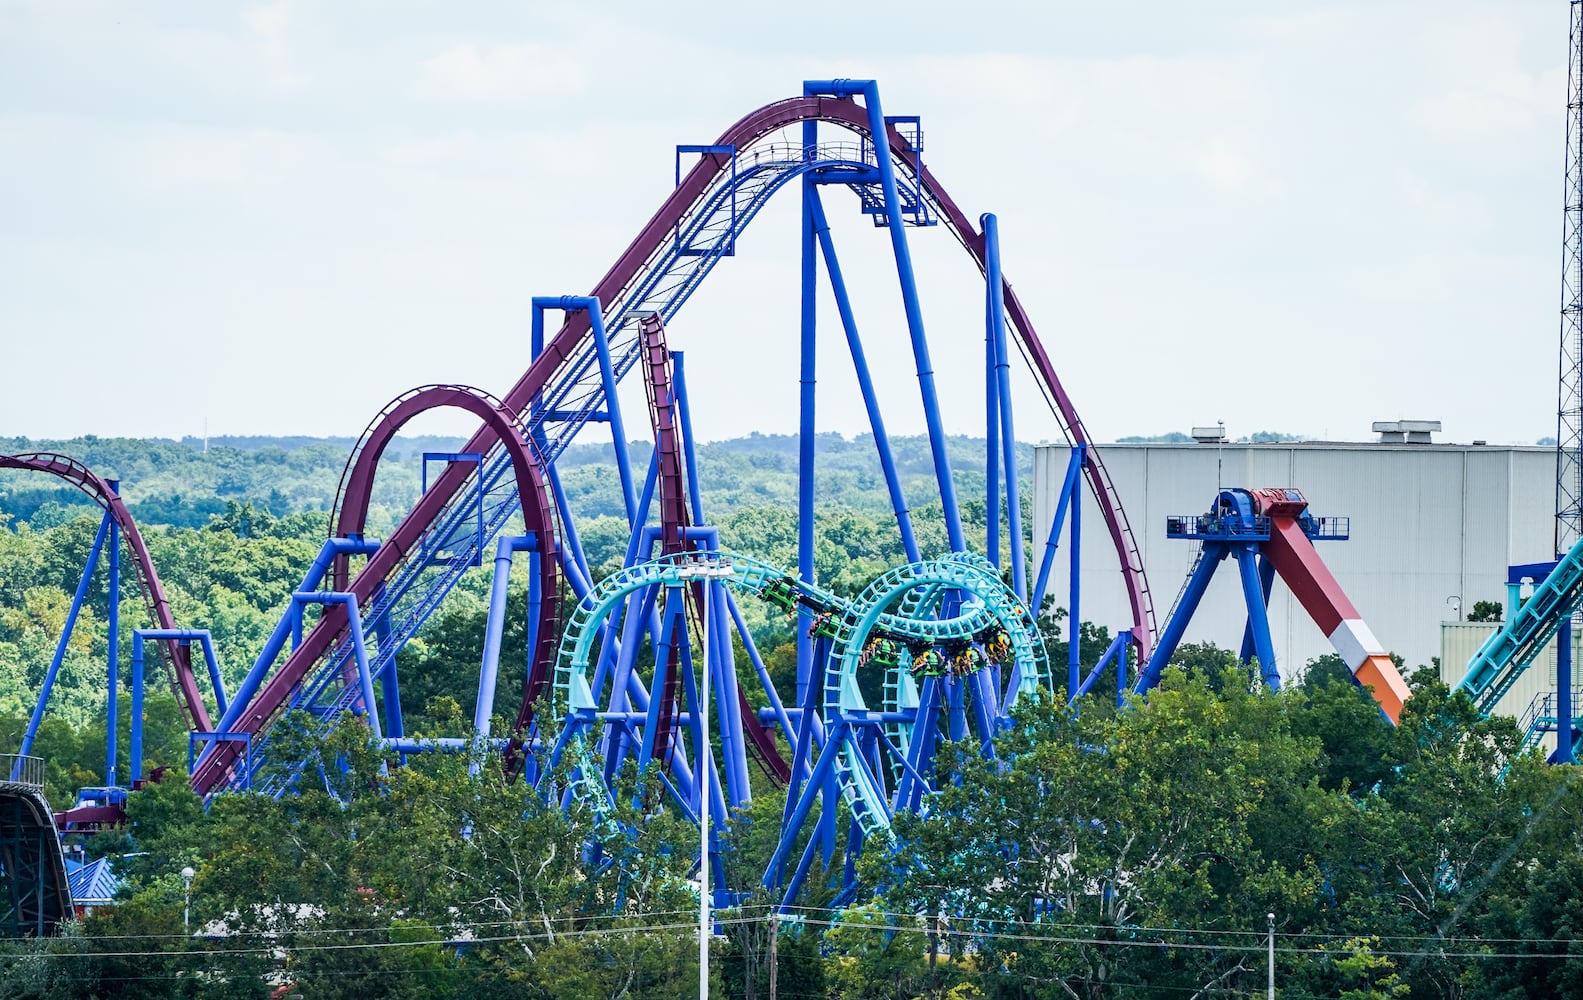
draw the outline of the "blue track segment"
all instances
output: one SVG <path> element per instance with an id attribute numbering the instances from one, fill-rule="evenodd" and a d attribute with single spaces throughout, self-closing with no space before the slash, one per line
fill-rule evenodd
<path id="1" fill-rule="evenodd" d="M 681 604 L 696 581 L 752 595 L 788 612 L 804 605 L 819 609 L 816 626 L 820 673 L 802 705 L 797 733 L 756 659 L 753 666 L 772 698 L 772 712 L 796 747 L 788 805 L 778 849 L 764 876 L 766 886 L 781 883 L 788 861 L 796 860 L 784 897 L 793 900 L 840 807 L 851 813 L 858 840 L 886 837 L 896 811 L 918 809 L 934 786 L 932 757 L 939 738 L 937 705 L 948 702 L 950 738 L 972 734 L 987 752 L 1017 699 L 1050 687 L 1048 666 L 1033 616 L 990 564 L 979 556 L 962 553 L 894 568 L 849 601 L 805 583 L 784 570 L 739 554 L 700 552 L 676 553 L 630 566 L 602 581 L 574 610 L 563 633 L 554 679 L 552 713 L 561 720 L 549 766 L 565 760 L 575 768 L 575 797 L 595 805 L 610 800 L 610 761 L 596 758 L 599 732 L 643 726 L 641 760 L 650 760 L 656 720 L 653 701 L 647 713 L 621 709 L 619 681 L 607 681 L 593 650 L 596 638 L 633 595 L 647 590 L 667 604 L 652 686 L 672 664 L 684 674 L 685 699 L 679 714 L 687 721 L 691 748 L 701 745 L 690 625 Z M 728 625 L 741 629 L 741 617 L 722 588 L 713 603 L 725 612 L 697 625 L 711 632 L 709 669 L 720 693 L 714 701 L 725 781 L 712 768 L 681 771 L 688 754 L 678 750 L 672 763 L 673 792 L 680 807 L 692 814 L 705 793 L 714 807 L 746 805 L 739 720 L 733 723 L 735 665 L 723 653 L 731 648 Z M 858 674 L 883 671 L 884 705 L 866 704 Z M 810 822 L 817 822 L 799 861 L 792 857 Z M 1005 686 L 992 681 L 991 664 L 1005 664 Z M 922 670 L 918 656 L 931 655 L 938 671 Z M 682 651 L 675 660 L 663 653 L 674 642 Z M 559 796 L 563 789 L 541 788 L 542 795 Z M 815 800 L 824 802 L 814 821 Z"/>
<path id="2" fill-rule="evenodd" d="M 1502 628 L 1489 637 L 1470 661 L 1467 673 L 1455 690 L 1467 693 L 1482 713 L 1488 714 L 1528 667 L 1553 634 L 1561 619 L 1572 613 L 1583 590 L 1583 540 L 1579 540 L 1534 589 L 1532 597 L 1509 614 L 1509 619 Z"/>

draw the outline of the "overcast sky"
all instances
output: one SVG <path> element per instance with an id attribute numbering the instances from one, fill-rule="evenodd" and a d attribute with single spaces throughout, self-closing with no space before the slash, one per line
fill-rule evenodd
<path id="1" fill-rule="evenodd" d="M 1568 4 L 1560 0 L 1485 2 L 1220 2 L 771 5 L 712 3 L 88 3 L 0 2 L 0 435 L 357 434 L 386 401 L 415 384 L 461 381 L 500 393 L 526 368 L 529 297 L 588 292 L 660 203 L 673 179 L 675 143 L 708 142 L 750 109 L 799 92 L 803 78 L 877 78 L 888 113 L 923 115 L 927 161 L 967 214 L 998 213 L 1008 273 L 1096 440 L 1224 421 L 1233 436 L 1263 429 L 1360 440 L 1374 419 L 1439 418 L 1447 439 L 1529 443 L 1554 431 Z M 795 430 L 798 250 L 795 195 L 784 193 L 670 326 L 671 345 L 686 350 L 700 437 Z M 982 434 L 982 283 L 944 230 L 911 232 L 950 429 Z M 888 244 L 843 190 L 826 196 L 893 431 L 917 431 L 922 424 Z M 824 335 L 820 426 L 850 433 L 866 428 L 834 324 Z M 1020 436 L 1054 439 L 1024 379 Z"/>

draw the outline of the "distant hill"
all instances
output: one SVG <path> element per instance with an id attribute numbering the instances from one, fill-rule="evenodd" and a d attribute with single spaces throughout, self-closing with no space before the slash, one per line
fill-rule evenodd
<path id="1" fill-rule="evenodd" d="M 1289 443 L 1309 440 L 1309 436 L 1272 431 L 1259 431 L 1252 434 L 1232 439 L 1227 439 L 1227 443 L 1251 443 L 1255 444 L 1276 443 Z M 1131 435 L 1118 438 L 1116 443 L 1190 443 L 1194 441 L 1193 437 L 1183 432 L 1172 431 L 1161 434 L 1151 435 Z"/>
<path id="2" fill-rule="evenodd" d="M 55 451 L 70 455 L 107 478 L 119 480 L 123 496 L 140 524 L 199 528 L 227 510 L 228 504 L 245 502 L 276 517 L 330 509 L 354 439 L 289 436 L 222 436 L 202 438 L 104 438 L 90 435 L 68 440 L 0 438 L 0 453 Z M 795 435 L 755 435 L 701 444 L 697 450 L 705 511 L 720 519 L 747 505 L 794 506 L 797 492 L 798 440 Z M 823 433 L 816 440 L 819 504 L 888 516 L 892 505 L 877 459 L 872 437 Z M 607 443 L 572 444 L 558 459 L 563 487 L 580 518 L 624 515 L 612 451 Z M 423 453 L 456 451 L 465 442 L 460 437 L 399 437 L 386 449 L 375 486 L 373 512 L 393 517 L 411 507 L 421 487 Z M 15 522 L 45 527 L 62 522 L 89 502 L 74 488 L 39 475 L 0 470 L 0 512 Z M 892 450 L 909 507 L 938 503 L 928 439 L 914 436 L 891 439 Z M 955 435 L 947 442 L 954 472 L 963 484 L 983 481 L 984 440 Z M 627 448 L 636 479 L 644 475 L 653 445 L 635 440 Z M 1032 446 L 1018 445 L 1025 476 L 1031 475 Z"/>

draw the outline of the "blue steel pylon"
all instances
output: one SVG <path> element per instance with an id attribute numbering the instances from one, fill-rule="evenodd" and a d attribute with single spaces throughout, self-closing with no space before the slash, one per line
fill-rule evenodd
<path id="1" fill-rule="evenodd" d="M 1178 604 L 1136 686 L 1140 693 L 1158 684 L 1219 564 L 1228 557 L 1236 560 L 1248 615 L 1240 653 L 1241 663 L 1257 657 L 1262 679 L 1272 689 L 1279 689 L 1280 677 L 1269 629 L 1267 606 L 1275 575 L 1280 574 L 1361 684 L 1369 685 L 1387 716 L 1395 722 L 1408 692 L 1395 666 L 1312 549 L 1313 540 L 1345 540 L 1351 523 L 1348 518 L 1312 517 L 1301 493 L 1294 489 L 1220 490 L 1207 514 L 1167 517 L 1167 537 L 1200 541 L 1204 548 Z"/>

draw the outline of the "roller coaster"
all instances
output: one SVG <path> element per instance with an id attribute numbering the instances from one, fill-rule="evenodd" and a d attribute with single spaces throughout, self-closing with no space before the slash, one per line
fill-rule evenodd
<path id="1" fill-rule="evenodd" d="M 988 755 L 1017 700 L 1056 689 L 1035 622 L 1062 538 L 1074 563 L 1065 604 L 1077 622 L 1082 508 L 1099 512 L 1132 614 L 1096 671 L 1079 684 L 1078 642 L 1070 643 L 1065 691 L 1087 690 L 1108 664 L 1125 690 L 1135 661 L 1140 693 L 1157 679 L 1180 631 L 1156 648 L 1156 614 L 1135 537 L 1110 477 L 1024 308 L 1002 272 L 996 216 L 970 221 L 926 165 L 921 119 L 885 115 L 873 80 L 806 81 L 801 95 L 753 110 L 709 145 L 678 146 L 677 186 L 588 295 L 533 298 L 529 368 L 499 396 L 465 385 L 426 385 L 398 395 L 370 421 L 347 462 L 323 547 L 236 691 L 226 692 L 206 631 L 179 627 L 116 484 L 59 455 L 0 457 L 0 466 L 45 472 L 79 485 L 105 512 L 70 615 L 74 621 L 103 550 L 116 595 L 122 541 L 134 554 L 149 625 L 134 632 L 130 774 L 118 775 L 113 720 L 105 782 L 55 817 L 63 832 L 117 823 L 144 775 L 141 727 L 146 648 L 160 659 L 192 724 L 191 786 L 204 797 L 239 790 L 282 797 L 315 780 L 313 765 L 279 749 L 287 723 L 326 732 L 354 717 L 392 757 L 496 748 L 533 793 L 611 814 L 622 766 L 646 767 L 664 790 L 666 804 L 694 821 L 711 814 L 710 843 L 765 780 L 787 790 L 779 842 L 767 869 L 739 882 L 711 862 L 713 898 L 725 904 L 760 885 L 792 905 L 820 861 L 840 902 L 856 892 L 855 861 L 867 843 L 883 840 L 897 811 L 926 809 L 942 740 L 975 739 Z M 799 476 L 797 565 L 780 568 L 724 549 L 704 510 L 683 355 L 666 341 L 691 296 L 729 257 L 771 196 L 791 185 L 800 192 Z M 898 565 L 852 597 L 830 592 L 815 574 L 815 434 L 822 269 L 892 507 Z M 825 192 L 844 188 L 889 241 L 945 534 L 944 551 L 925 551 L 902 480 L 825 207 Z M 493 555 L 488 623 L 471 728 L 452 736 L 406 732 L 396 659 L 466 573 Z M 984 293 L 984 368 L 975 372 L 936 372 L 909 244 L 944 230 L 966 252 Z M 1071 445 L 1071 461 L 1038 567 L 1025 567 L 1012 372 L 1018 358 Z M 437 408 L 462 409 L 480 424 L 461 450 L 431 457 L 442 469 L 387 538 L 366 534 L 372 487 L 382 453 L 408 421 Z M 557 462 L 575 438 L 606 424 L 630 539 L 621 570 L 599 580 L 583 549 Z M 945 435 L 941 401 L 982 391 L 985 404 L 985 556 L 971 555 Z M 1317 579 L 1307 526 L 1289 532 L 1301 511 L 1243 510 L 1271 562 L 1297 588 Z M 503 629 L 512 614 L 527 620 L 527 674 L 507 732 L 492 732 Z M 749 622 L 780 614 L 795 624 L 796 685 L 776 688 Z M 1360 654 L 1353 669 L 1399 702 L 1406 690 L 1341 602 L 1330 602 L 1337 628 Z M 641 379 L 654 447 L 645 472 L 632 467 L 618 385 Z M 506 583 L 517 557 L 527 562 L 527 607 L 512 608 Z M 1217 538 L 1214 560 L 1233 553 L 1269 596 L 1268 573 Z M 27 754 L 60 662 L 57 653 L 21 751 Z M 112 618 L 109 689 L 111 720 L 120 683 Z M 1257 650 L 1267 677 L 1275 670 L 1267 640 Z M 195 644 L 208 668 L 207 686 L 194 668 Z"/>

